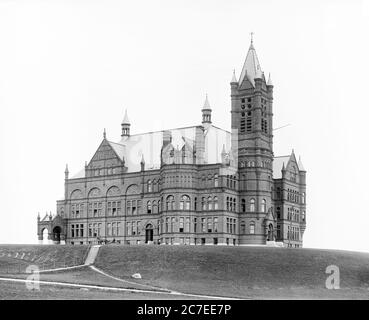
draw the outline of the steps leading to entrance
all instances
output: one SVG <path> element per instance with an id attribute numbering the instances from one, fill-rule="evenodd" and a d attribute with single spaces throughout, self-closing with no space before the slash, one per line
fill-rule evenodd
<path id="1" fill-rule="evenodd" d="M 91 247 L 89 252 L 85 261 L 85 265 L 92 265 L 95 261 L 96 258 L 99 251 L 100 245 L 95 245 Z"/>

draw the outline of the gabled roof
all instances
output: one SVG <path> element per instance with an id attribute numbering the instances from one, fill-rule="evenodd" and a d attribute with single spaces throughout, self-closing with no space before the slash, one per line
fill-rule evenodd
<path id="1" fill-rule="evenodd" d="M 244 63 L 240 77 L 239 81 L 239 85 L 241 85 L 245 78 L 245 77 L 250 81 L 253 86 L 255 86 L 255 82 L 254 81 L 255 77 L 261 72 L 261 68 L 259 62 L 252 40 Z"/>

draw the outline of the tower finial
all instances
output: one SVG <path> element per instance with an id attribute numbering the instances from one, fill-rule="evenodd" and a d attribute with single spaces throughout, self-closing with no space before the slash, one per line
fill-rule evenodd
<path id="1" fill-rule="evenodd" d="M 233 73 L 231 83 L 237 83 L 238 82 L 236 77 L 235 70 L 236 69 L 233 69 Z"/>
<path id="2" fill-rule="evenodd" d="M 251 45 L 253 45 L 253 38 L 254 32 L 250 32 L 251 41 Z"/>
<path id="3" fill-rule="evenodd" d="M 122 132 L 121 136 L 124 137 L 129 137 L 130 135 L 130 122 L 128 116 L 127 110 L 126 108 L 124 118 L 121 124 L 122 128 Z"/>
<path id="4" fill-rule="evenodd" d="M 104 128 L 103 134 L 103 138 L 106 139 L 106 129 Z"/>

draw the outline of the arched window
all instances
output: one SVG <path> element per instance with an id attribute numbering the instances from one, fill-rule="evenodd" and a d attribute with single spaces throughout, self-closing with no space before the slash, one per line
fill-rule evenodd
<path id="1" fill-rule="evenodd" d="M 214 187 L 218 187 L 218 176 L 216 173 L 214 176 Z"/>
<path id="2" fill-rule="evenodd" d="M 250 234 L 255 234 L 255 224 L 256 223 L 252 222 L 250 224 Z"/>
<path id="3" fill-rule="evenodd" d="M 213 210 L 212 203 L 212 199 L 209 195 L 208 200 L 208 210 Z"/>
<path id="4" fill-rule="evenodd" d="M 175 210 L 175 206 L 174 197 L 171 195 L 167 197 L 166 202 L 166 206 L 167 210 Z"/>
<path id="5" fill-rule="evenodd" d="M 218 198 L 216 195 L 213 200 L 214 202 L 213 201 L 214 205 L 214 210 L 218 210 Z"/>
<path id="6" fill-rule="evenodd" d="M 232 211 L 234 211 L 235 213 L 236 209 L 236 198 L 233 198 L 233 204 Z"/>
<path id="7" fill-rule="evenodd" d="M 230 209 L 229 197 L 227 197 L 226 200 L 226 210 L 229 211 Z"/>
<path id="8" fill-rule="evenodd" d="M 158 200 L 158 213 L 162 211 L 161 204 L 161 200 Z"/>
<path id="9" fill-rule="evenodd" d="M 255 199 L 252 198 L 250 201 L 250 212 L 254 212 L 255 210 Z"/>
<path id="10" fill-rule="evenodd" d="M 148 180 L 147 183 L 147 192 L 152 192 L 152 184 L 151 180 Z"/>
<path id="11" fill-rule="evenodd" d="M 152 211 L 155 215 L 156 214 L 158 213 L 158 209 L 155 199 L 152 204 Z"/>
<path id="12" fill-rule="evenodd" d="M 202 206 L 202 210 L 205 211 L 206 209 L 206 202 L 205 197 L 202 197 L 201 206 Z"/>
<path id="13" fill-rule="evenodd" d="M 245 199 L 242 199 L 241 202 L 241 210 L 242 212 L 246 212 L 246 203 Z"/>
<path id="14" fill-rule="evenodd" d="M 152 210 L 151 201 L 148 201 L 147 204 L 147 213 L 150 214 L 152 213 Z"/>
<path id="15" fill-rule="evenodd" d="M 305 204 L 305 194 L 303 191 L 302 196 L 302 204 Z"/>
<path id="16" fill-rule="evenodd" d="M 186 195 L 182 195 L 180 202 L 180 210 L 190 210 L 190 197 Z"/>
<path id="17" fill-rule="evenodd" d="M 264 198 L 262 201 L 261 208 L 261 212 L 266 212 L 266 201 Z"/>

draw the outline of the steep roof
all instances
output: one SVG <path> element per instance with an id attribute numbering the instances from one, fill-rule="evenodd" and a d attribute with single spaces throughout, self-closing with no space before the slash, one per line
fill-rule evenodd
<path id="1" fill-rule="evenodd" d="M 254 79 L 261 70 L 260 64 L 257 56 L 256 51 L 253 45 L 253 41 L 252 40 L 245 60 L 239 80 L 239 85 L 241 85 L 245 78 L 246 77 L 251 82 L 254 87 L 255 85 Z"/>
<path id="2" fill-rule="evenodd" d="M 196 148 L 197 136 L 200 131 L 204 138 L 204 163 L 209 164 L 222 162 L 221 155 L 223 144 L 228 153 L 231 149 L 231 133 L 210 124 L 206 131 L 202 131 L 201 126 L 195 126 L 171 129 L 132 135 L 122 137 L 119 142 L 115 142 L 107 141 L 120 159 L 125 161 L 125 165 L 128 169 L 127 172 L 137 172 L 141 169 L 140 164 L 143 155 L 145 160 L 145 170 L 152 170 L 160 168 L 161 160 L 161 150 L 163 143 L 163 137 L 165 132 L 170 132 L 172 145 L 179 150 L 185 145 L 193 150 Z M 81 169 L 78 173 L 71 177 L 72 179 L 85 177 L 85 170 Z"/>

